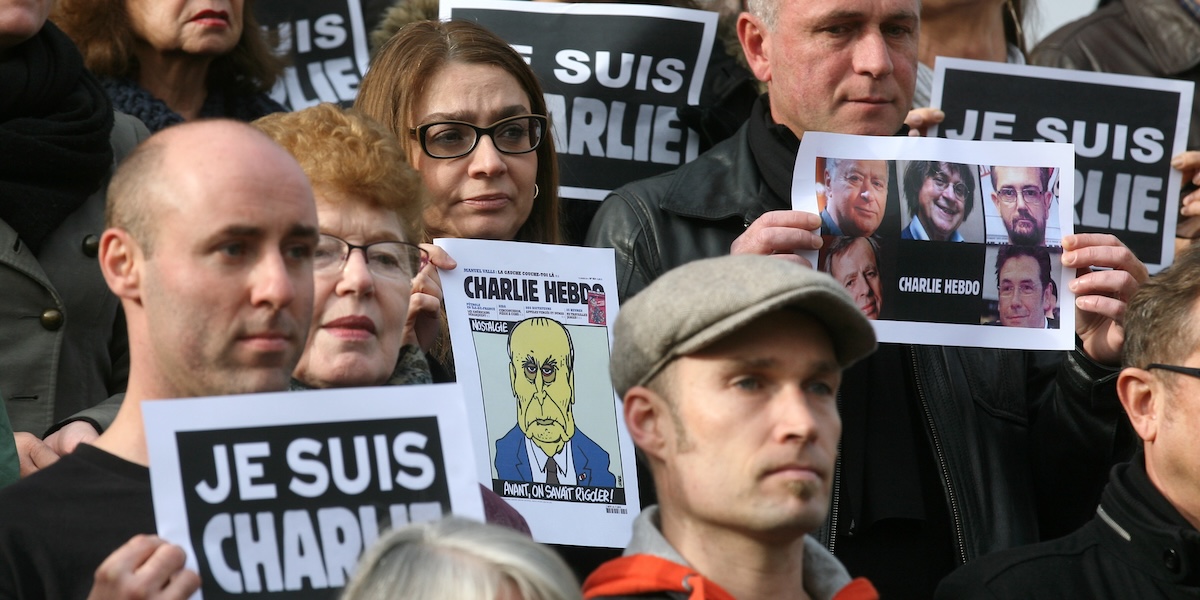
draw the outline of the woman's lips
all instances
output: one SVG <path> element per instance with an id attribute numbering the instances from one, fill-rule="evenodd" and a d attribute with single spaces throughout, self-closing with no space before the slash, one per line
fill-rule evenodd
<path id="1" fill-rule="evenodd" d="M 322 329 L 337 337 L 348 339 L 366 339 L 372 337 L 376 334 L 376 327 L 374 321 L 368 317 L 355 315 L 339 318 L 322 325 Z"/>
<path id="2" fill-rule="evenodd" d="M 510 200 L 508 195 L 500 194 L 494 194 L 490 195 L 482 195 L 464 199 L 462 203 L 475 209 L 480 210 L 498 210 L 504 208 L 509 205 Z"/>
<path id="3" fill-rule="evenodd" d="M 192 17 L 189 21 L 206 26 L 228 26 L 229 22 L 228 14 L 224 11 L 208 10 L 203 10 Z"/>

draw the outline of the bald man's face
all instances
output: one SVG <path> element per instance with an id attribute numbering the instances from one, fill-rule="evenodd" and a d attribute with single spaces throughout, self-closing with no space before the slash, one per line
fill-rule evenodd
<path id="1" fill-rule="evenodd" d="M 550 456 L 557 455 L 574 434 L 575 426 L 572 409 L 574 397 L 571 342 L 565 328 L 557 322 L 547 319 L 538 318 L 522 322 L 513 330 L 510 341 L 510 380 L 518 407 L 518 424 L 524 434 Z"/>
<path id="2" fill-rule="evenodd" d="M 295 160 L 259 133 L 239 125 L 219 123 L 187 126 L 163 138 L 164 148 L 162 197 L 155 198 L 154 251 L 145 257 L 140 300 L 134 309 L 143 313 L 145 339 L 130 344 L 151 349 L 147 359 L 159 393 L 180 397 L 284 390 L 302 349 L 312 312 L 313 284 L 311 255 L 316 242 L 317 220 L 311 188 Z"/>

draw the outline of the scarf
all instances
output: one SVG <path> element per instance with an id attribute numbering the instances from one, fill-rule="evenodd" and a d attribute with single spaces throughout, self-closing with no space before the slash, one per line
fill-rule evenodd
<path id="1" fill-rule="evenodd" d="M 624 596 L 662 592 L 689 593 L 688 600 L 735 600 L 731 594 L 710 580 L 705 578 L 688 567 L 651 554 L 636 554 L 618 558 L 605 563 L 592 573 L 583 584 L 583 596 L 587 600 L 612 596 Z M 878 600 L 878 593 L 868 579 L 859 577 L 854 579 L 835 594 L 831 600 Z"/>
<path id="2" fill-rule="evenodd" d="M 70 39 L 48 21 L 38 34 L 11 49 L 0 63 L 0 218 L 15 230 L 21 240 L 37 254 L 45 238 L 101 186 L 112 168 L 113 154 L 109 139 L 113 124 L 112 107 L 95 77 L 85 70 L 81 56 Z"/>
<path id="3" fill-rule="evenodd" d="M 430 373 L 430 368 L 423 352 L 416 345 L 405 345 L 401 347 L 396 366 L 387 381 L 381 385 L 395 386 L 408 385 L 423 385 L 433 383 Z M 315 389 L 293 378 L 290 381 L 288 391 L 299 391 Z"/>
<path id="4" fill-rule="evenodd" d="M 184 122 L 184 118 L 172 110 L 168 105 L 134 82 L 128 79 L 102 78 L 102 86 L 116 109 L 140 119 L 153 134 L 166 127 Z M 284 107 L 265 94 L 227 95 L 215 90 L 209 90 L 199 114 L 199 118 L 227 118 L 248 122 L 271 113 L 286 111 Z"/>

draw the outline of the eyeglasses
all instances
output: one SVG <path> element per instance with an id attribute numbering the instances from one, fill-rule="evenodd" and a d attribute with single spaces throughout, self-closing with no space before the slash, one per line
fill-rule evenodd
<path id="1" fill-rule="evenodd" d="M 368 268 L 373 276 L 394 279 L 412 279 L 429 261 L 427 251 L 415 245 L 398 241 L 382 241 L 364 245 L 355 245 L 330 234 L 321 234 L 312 259 L 314 272 L 327 274 L 338 273 L 343 270 L 351 252 L 356 249 L 362 252 Z"/>
<path id="2" fill-rule="evenodd" d="M 536 150 L 543 140 L 548 123 L 547 116 L 530 114 L 505 118 L 487 127 L 479 127 L 473 124 L 459 121 L 444 121 L 424 124 L 409 130 L 410 135 L 418 139 L 424 152 L 432 158 L 449 159 L 465 156 L 474 150 L 483 134 L 491 137 L 497 150 L 506 154 L 524 154 Z"/>
<path id="3" fill-rule="evenodd" d="M 1019 194 L 1026 204 L 1033 206 L 1040 206 L 1043 204 L 1045 197 L 1044 191 L 1037 187 L 1027 186 L 1020 190 Z M 1018 191 L 1014 188 L 1010 186 L 1000 188 L 999 192 L 1002 202 L 1009 205 L 1015 205 L 1017 201 Z"/>
<path id="4" fill-rule="evenodd" d="M 1018 285 L 1014 285 L 1006 283 L 999 286 L 999 295 L 1005 298 L 1009 298 L 1018 293 L 1021 297 L 1028 298 L 1036 297 L 1041 295 L 1043 291 L 1039 291 L 1037 286 L 1029 283 L 1023 283 Z"/>
<path id="5" fill-rule="evenodd" d="M 939 195 L 943 193 L 947 188 L 951 186 L 951 182 L 947 174 L 939 170 L 930 173 L 929 177 Z M 953 191 L 956 198 L 960 201 L 965 201 L 968 194 L 968 190 L 966 185 L 961 182 L 953 185 Z"/>
<path id="6" fill-rule="evenodd" d="M 1176 373 L 1184 374 L 1193 377 L 1200 378 L 1200 368 L 1195 368 L 1173 365 L 1157 363 L 1152 363 L 1146 367 L 1147 370 L 1158 369 L 1164 370 Z"/>

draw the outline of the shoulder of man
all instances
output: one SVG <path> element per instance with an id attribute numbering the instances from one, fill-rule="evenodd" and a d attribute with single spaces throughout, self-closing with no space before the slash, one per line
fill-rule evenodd
<path id="1" fill-rule="evenodd" d="M 119 111 L 114 111 L 114 125 L 110 137 L 110 143 L 114 152 L 114 161 L 118 163 L 126 156 L 142 141 L 150 136 L 150 132 L 142 122 L 134 117 Z"/>
<path id="2" fill-rule="evenodd" d="M 627 184 L 611 193 L 601 206 L 586 237 L 585 245 L 615 249 L 618 274 L 618 287 L 623 298 L 627 299 L 641 290 L 663 272 L 685 261 L 728 253 L 729 243 L 760 215 L 771 208 L 763 196 L 765 187 L 748 145 L 746 126 L 734 136 L 720 143 L 690 163 L 668 173 Z"/>
<path id="3" fill-rule="evenodd" d="M 1035 598 L 1094 597 L 1105 596 L 1105 590 L 1088 588 L 1088 581 L 1097 573 L 1101 539 L 1096 533 L 1094 521 L 1069 536 L 1050 541 L 1001 551 L 981 557 L 957 569 L 943 580 L 936 591 L 935 600 L 968 599 L 1028 599 Z"/>

